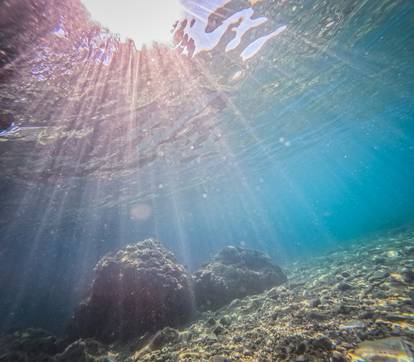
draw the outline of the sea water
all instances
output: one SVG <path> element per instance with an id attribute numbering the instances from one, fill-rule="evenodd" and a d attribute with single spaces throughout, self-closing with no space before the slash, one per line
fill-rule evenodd
<path id="1" fill-rule="evenodd" d="M 19 132 L 0 135 L 0 282 L 0 328 L 7 331 L 36 326 L 60 334 L 74 307 L 84 298 L 93 276 L 93 267 L 104 254 L 152 236 L 160 240 L 191 271 L 213 257 L 223 246 L 234 245 L 266 252 L 281 266 L 307 261 L 319 255 L 400 228 L 410 229 L 414 219 L 414 65 L 414 3 L 402 0 L 334 1 L 312 0 L 282 1 L 184 1 L 185 13 L 174 26 L 174 45 L 150 44 L 139 49 L 130 41 L 122 41 L 109 30 L 91 24 L 86 11 L 78 1 L 37 3 L 25 0 L 19 6 L 8 0 L 0 4 L 0 101 L 2 112 L 12 113 Z"/>

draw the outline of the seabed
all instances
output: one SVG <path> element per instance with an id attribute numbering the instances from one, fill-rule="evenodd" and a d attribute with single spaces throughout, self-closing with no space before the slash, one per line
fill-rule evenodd
<path id="1" fill-rule="evenodd" d="M 314 361 L 351 361 L 412 362 L 414 341 L 414 231 L 400 231 L 354 243 L 346 248 L 340 248 L 307 261 L 298 261 L 284 268 L 288 278 L 288 282 L 259 294 L 235 300 L 218 310 L 198 313 L 192 322 L 179 329 L 167 327 L 160 331 L 127 341 L 105 345 L 92 339 L 80 339 L 68 345 L 43 331 L 31 329 L 0 337 L 0 361 L 86 361 L 129 361 L 206 361 L 215 362 L 246 361 L 293 361 L 297 362 Z"/>

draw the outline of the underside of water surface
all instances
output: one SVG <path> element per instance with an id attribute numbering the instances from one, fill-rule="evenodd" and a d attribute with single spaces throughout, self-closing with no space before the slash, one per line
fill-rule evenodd
<path id="1" fill-rule="evenodd" d="M 0 0 L 0 362 L 29 361 L 66 362 L 121 361 L 251 361 L 414 362 L 414 2 L 405 0 L 101 0 Z"/>

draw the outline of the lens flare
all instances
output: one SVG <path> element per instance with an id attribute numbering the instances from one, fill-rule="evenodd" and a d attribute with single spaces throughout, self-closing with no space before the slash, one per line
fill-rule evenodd
<path id="1" fill-rule="evenodd" d="M 152 209 L 150 205 L 142 203 L 138 204 L 137 204 L 131 208 L 130 213 L 130 219 L 140 222 L 147 220 L 151 217 L 152 213 Z"/>

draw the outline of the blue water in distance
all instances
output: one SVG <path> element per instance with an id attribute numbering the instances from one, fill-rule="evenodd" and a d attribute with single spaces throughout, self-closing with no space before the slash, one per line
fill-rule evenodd
<path id="1" fill-rule="evenodd" d="M 368 1 L 365 9 L 357 12 L 323 48 L 315 44 L 315 54 L 300 54 L 282 67 L 257 66 L 258 70 L 245 86 L 233 92 L 231 98 L 235 108 L 242 110 L 242 119 L 232 118 L 219 124 L 220 135 L 227 140 L 218 154 L 216 162 L 203 169 L 203 161 L 186 169 L 187 186 L 182 172 L 176 171 L 179 186 L 175 188 L 154 169 L 151 173 L 143 169 L 140 177 L 152 180 L 158 193 L 132 203 L 126 202 L 54 221 L 55 211 L 50 205 L 51 186 L 40 186 L 35 196 L 29 197 L 24 212 L 11 208 L 8 212 L 14 218 L 1 226 L 3 241 L 2 255 L 7 257 L 4 275 L 11 280 L 10 292 L 2 300 L 2 329 L 37 326 L 61 332 L 65 320 L 82 297 L 92 277 L 92 267 L 105 253 L 148 237 L 156 237 L 175 253 L 179 260 L 193 270 L 206 261 L 226 245 L 239 245 L 265 251 L 283 266 L 371 235 L 400 227 L 412 227 L 414 219 L 414 73 L 413 69 L 414 49 L 414 7 L 407 1 L 377 3 Z M 97 185 L 92 181 L 82 179 L 75 182 L 75 190 L 63 208 L 80 208 L 93 199 Z M 8 197 L 20 199 L 28 193 L 20 184 L 7 180 Z M 373 9 L 384 12 L 385 16 L 366 33 L 361 32 L 372 20 Z M 102 188 L 100 197 L 116 193 L 120 186 L 116 181 Z M 263 104 L 259 112 L 250 112 L 246 100 Z M 286 24 L 286 34 L 294 27 L 287 18 L 269 31 Z M 269 46 L 277 48 L 277 40 L 284 32 L 272 39 Z M 265 47 L 255 57 L 269 57 Z M 275 93 L 273 86 L 278 82 L 282 90 Z M 316 2 L 303 1 L 306 6 Z"/>

